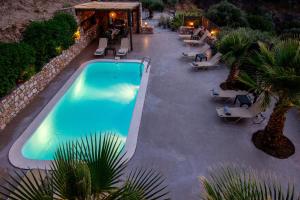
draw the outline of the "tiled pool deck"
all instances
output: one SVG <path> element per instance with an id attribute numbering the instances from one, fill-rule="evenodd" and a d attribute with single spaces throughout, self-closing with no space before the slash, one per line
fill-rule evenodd
<path id="1" fill-rule="evenodd" d="M 215 107 L 225 104 L 221 102 L 216 102 L 210 98 L 210 89 L 218 87 L 219 83 L 225 79 L 227 74 L 227 68 L 221 67 L 204 71 L 193 71 L 186 60 L 180 58 L 181 52 L 190 48 L 177 39 L 176 33 L 158 29 L 154 35 L 134 35 L 134 51 L 129 54 L 128 58 L 138 59 L 149 55 L 152 59 L 152 65 L 139 134 L 136 151 L 130 162 L 130 166 L 137 166 L 152 167 L 161 171 L 167 178 L 172 199 L 180 200 L 187 199 L 199 199 L 200 187 L 197 176 L 207 174 L 207 168 L 216 164 L 233 162 L 252 167 L 259 170 L 268 170 L 279 175 L 283 181 L 292 180 L 297 183 L 300 190 L 300 113 L 293 109 L 288 113 L 285 130 L 286 135 L 292 140 L 296 147 L 296 154 L 288 159 L 282 160 L 271 157 L 256 149 L 251 142 L 251 136 L 253 132 L 265 126 L 266 121 L 259 125 L 253 124 L 251 120 L 246 120 L 236 124 L 224 122 L 217 117 Z M 9 124 L 5 130 L 0 133 L 0 175 L 6 176 L 8 171 L 13 169 L 8 160 L 8 152 L 13 142 L 23 131 L 78 67 L 84 62 L 94 58 L 92 54 L 98 43 L 94 42 L 77 57 L 69 65 L 42 93 Z"/>

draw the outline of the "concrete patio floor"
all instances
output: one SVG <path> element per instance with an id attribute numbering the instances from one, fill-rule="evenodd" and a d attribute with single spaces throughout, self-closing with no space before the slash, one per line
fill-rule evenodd
<path id="1" fill-rule="evenodd" d="M 267 155 L 254 147 L 251 141 L 251 136 L 253 132 L 264 127 L 267 120 L 258 125 L 249 120 L 242 121 L 236 124 L 222 121 L 217 117 L 215 107 L 225 104 L 221 101 L 216 102 L 210 98 L 210 90 L 218 87 L 219 83 L 226 78 L 228 71 L 225 67 L 218 67 L 212 70 L 200 71 L 193 71 L 186 60 L 181 58 L 180 52 L 191 49 L 176 37 L 178 33 L 157 29 L 154 35 L 134 35 L 134 51 L 129 54 L 128 58 L 141 58 L 149 55 L 152 59 L 152 66 L 139 133 L 136 151 L 130 162 L 131 167 L 139 166 L 157 169 L 167 178 L 171 198 L 177 200 L 189 199 L 190 200 L 199 199 L 200 191 L 200 186 L 197 176 L 206 175 L 209 167 L 222 163 L 238 163 L 262 171 L 268 170 L 278 175 L 283 182 L 291 180 L 297 183 L 300 190 L 300 115 L 296 110 L 291 110 L 288 114 L 284 133 L 292 140 L 296 147 L 296 154 L 285 160 L 277 159 Z M 98 43 L 94 42 L 76 58 L 70 64 L 41 94 L 10 123 L 4 131 L 0 132 L 0 142 L 2 146 L 0 152 L 0 175 L 6 176 L 13 167 L 9 164 L 7 155 L 10 147 L 15 140 L 60 88 L 81 63 L 94 57 L 92 55 Z"/>

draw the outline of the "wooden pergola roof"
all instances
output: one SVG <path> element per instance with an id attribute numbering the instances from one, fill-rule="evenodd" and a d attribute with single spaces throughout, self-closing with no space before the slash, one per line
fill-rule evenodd
<path id="1" fill-rule="evenodd" d="M 139 2 L 101 2 L 94 1 L 90 2 L 77 5 L 74 6 L 75 10 L 133 10 L 137 8 L 140 4 Z"/>

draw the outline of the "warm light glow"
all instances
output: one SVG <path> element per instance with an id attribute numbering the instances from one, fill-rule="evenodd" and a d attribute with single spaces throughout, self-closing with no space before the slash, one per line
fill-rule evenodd
<path id="1" fill-rule="evenodd" d="M 116 19 L 116 13 L 112 11 L 112 12 L 109 13 L 109 16 L 114 19 L 115 17 Z"/>
<path id="2" fill-rule="evenodd" d="M 143 24 L 146 26 L 149 24 L 146 22 Z"/>
<path id="3" fill-rule="evenodd" d="M 218 34 L 218 30 L 211 30 L 211 32 L 210 32 L 212 36 L 216 36 Z"/>
<path id="4" fill-rule="evenodd" d="M 73 35 L 73 37 L 76 39 L 74 40 L 79 40 L 80 38 L 80 31 L 78 26 L 77 30 Z"/>
<path id="5" fill-rule="evenodd" d="M 189 26 L 194 26 L 194 22 L 189 22 Z"/>

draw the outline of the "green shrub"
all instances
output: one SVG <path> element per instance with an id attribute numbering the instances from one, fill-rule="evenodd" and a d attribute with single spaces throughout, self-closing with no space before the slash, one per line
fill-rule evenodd
<path id="1" fill-rule="evenodd" d="M 213 22 L 220 26 L 240 27 L 245 27 L 247 26 L 247 22 L 244 11 L 243 11 L 234 5 L 226 1 L 223 1 L 219 3 L 211 6 L 208 10 L 205 15 L 208 18 Z"/>
<path id="2" fill-rule="evenodd" d="M 203 11 L 199 9 L 194 9 L 196 10 L 191 10 L 183 12 L 176 12 L 175 16 L 171 19 L 170 19 L 169 23 L 169 27 L 173 30 L 177 30 L 180 26 L 183 26 L 185 22 L 185 18 L 190 18 L 188 17 L 195 18 L 200 18 L 202 16 L 203 12 Z M 201 23 L 200 22 L 199 20 L 192 20 L 194 21 L 194 25 L 197 26 Z"/>
<path id="3" fill-rule="evenodd" d="M 149 9 L 149 11 L 163 11 L 164 7 L 164 4 L 162 0 L 140 0 L 140 3 L 141 1 L 143 7 Z"/>
<path id="4" fill-rule="evenodd" d="M 274 24 L 272 18 L 267 17 L 262 15 L 256 15 L 248 14 L 247 17 L 248 23 L 250 27 L 250 28 L 259 30 L 263 31 L 272 32 L 274 31 Z"/>
<path id="5" fill-rule="evenodd" d="M 154 11 L 163 11 L 164 9 L 164 3 L 160 0 L 152 0 L 152 2 L 150 6 L 150 10 L 151 9 Z"/>
<path id="6" fill-rule="evenodd" d="M 26 29 L 23 35 L 23 41 L 31 46 L 35 49 L 36 53 L 36 60 L 35 64 L 36 68 L 36 71 L 39 71 L 43 65 L 47 63 L 50 59 L 56 56 L 62 52 L 56 49 L 66 49 L 74 43 L 73 35 L 77 28 L 76 22 L 73 16 L 69 14 L 61 13 L 57 13 L 53 18 L 47 21 L 43 21 L 39 22 L 36 21 L 31 23 Z"/>
<path id="7" fill-rule="evenodd" d="M 18 81 L 23 81 L 29 79 L 32 74 L 27 70 L 34 68 L 35 57 L 35 53 L 33 48 L 26 44 L 22 43 L 0 43 L 0 97 L 5 95 L 13 89 Z"/>
<path id="8" fill-rule="evenodd" d="M 184 24 L 184 15 L 180 13 L 181 14 L 176 13 L 174 17 L 170 20 L 169 25 L 172 30 L 176 30 L 181 26 Z"/>

